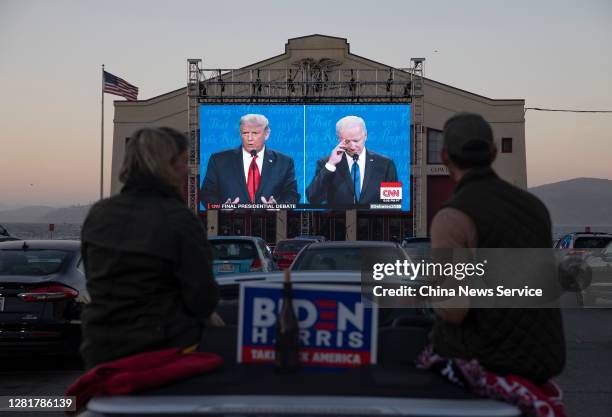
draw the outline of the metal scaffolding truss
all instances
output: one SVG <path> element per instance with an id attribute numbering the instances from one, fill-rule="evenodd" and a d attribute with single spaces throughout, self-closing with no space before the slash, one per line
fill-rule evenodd
<path id="1" fill-rule="evenodd" d="M 327 67 L 313 67 L 308 64 L 295 67 L 283 68 L 216 69 L 202 69 L 200 73 L 200 90 L 199 101 L 203 103 L 207 102 L 224 103 L 241 102 L 298 103 L 321 102 L 409 102 L 411 97 L 411 84 L 410 73 L 393 68 L 384 70 L 342 69 Z"/>
<path id="2" fill-rule="evenodd" d="M 307 235 L 311 235 L 312 233 L 312 227 L 313 213 L 309 211 L 301 211 L 300 214 L 300 235 L 304 236 Z"/>
<path id="3" fill-rule="evenodd" d="M 413 236 L 425 237 L 427 233 L 426 205 L 425 201 L 426 197 L 426 160 L 424 156 L 425 146 L 424 103 L 424 66 L 425 58 L 411 58 L 412 67 L 410 72 L 411 78 L 412 113 L 413 133 L 412 147 L 413 161 L 412 167 L 413 185 L 412 189 L 413 209 Z"/>
<path id="4" fill-rule="evenodd" d="M 305 58 L 283 68 L 256 67 L 237 69 L 200 69 L 201 59 L 188 59 L 188 114 L 189 136 L 191 141 L 188 201 L 190 207 L 197 212 L 198 206 L 199 142 L 199 103 L 272 103 L 279 104 L 302 103 L 412 103 L 414 172 L 414 233 L 423 234 L 422 218 L 424 209 L 422 190 L 425 184 L 423 149 L 424 138 L 423 69 L 424 58 L 412 58 L 410 68 L 357 69 L 343 68 L 340 62 L 326 58 L 318 60 Z M 310 216 L 302 219 L 302 232 L 311 227 Z"/>
<path id="5" fill-rule="evenodd" d="M 199 129 L 199 104 L 198 100 L 200 87 L 200 67 L 201 59 L 188 59 L 188 80 L 187 84 L 188 114 L 188 137 L 190 142 L 189 159 L 188 163 L 189 167 L 187 190 L 187 202 L 189 207 L 197 214 L 198 210 L 199 200 L 198 196 L 199 192 Z"/>

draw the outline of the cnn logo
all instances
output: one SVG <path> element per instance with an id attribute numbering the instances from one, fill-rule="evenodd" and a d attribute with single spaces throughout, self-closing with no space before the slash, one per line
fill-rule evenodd
<path id="1" fill-rule="evenodd" d="M 392 183 L 381 183 L 380 188 L 380 200 L 402 200 L 402 182 L 394 182 Z"/>

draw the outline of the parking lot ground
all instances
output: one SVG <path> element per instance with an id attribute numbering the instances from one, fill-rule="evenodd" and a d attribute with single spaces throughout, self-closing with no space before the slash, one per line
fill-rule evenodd
<path id="1" fill-rule="evenodd" d="M 596 308 L 598 309 L 570 310 L 564 310 L 564 323 L 566 331 L 567 357 L 565 370 L 557 379 L 565 394 L 565 399 L 569 417 L 612 417 L 612 308 Z"/>

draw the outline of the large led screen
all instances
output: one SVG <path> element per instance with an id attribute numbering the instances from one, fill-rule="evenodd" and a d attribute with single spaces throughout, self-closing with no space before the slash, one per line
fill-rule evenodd
<path id="1" fill-rule="evenodd" d="M 200 209 L 261 209 L 396 210 L 409 211 L 410 205 L 410 104 L 328 104 L 322 105 L 246 104 L 234 105 L 202 104 L 200 110 Z"/>

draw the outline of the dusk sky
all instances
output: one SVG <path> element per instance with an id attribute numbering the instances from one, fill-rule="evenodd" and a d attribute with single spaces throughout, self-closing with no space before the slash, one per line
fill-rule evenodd
<path id="1" fill-rule="evenodd" d="M 139 87 L 142 100 L 182 87 L 186 84 L 187 58 L 202 58 L 206 67 L 240 67 L 282 53 L 287 39 L 316 33 L 347 38 L 353 53 L 396 67 L 409 67 L 411 57 L 426 57 L 425 77 L 491 98 L 525 98 L 527 107 L 593 110 L 612 110 L 612 4 L 611 0 L 563 1 L 328 1 L 174 1 L 58 1 L 0 0 L 0 208 L 32 205 L 64 206 L 94 202 L 99 196 L 101 66 Z M 545 113 L 528 111 L 526 115 L 528 186 L 544 184 L 579 177 L 612 178 L 612 114 Z M 105 101 L 106 196 L 109 192 L 114 100 L 121 98 L 106 94 Z"/>

